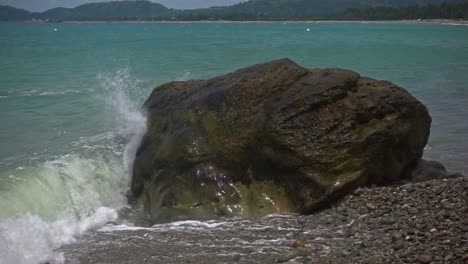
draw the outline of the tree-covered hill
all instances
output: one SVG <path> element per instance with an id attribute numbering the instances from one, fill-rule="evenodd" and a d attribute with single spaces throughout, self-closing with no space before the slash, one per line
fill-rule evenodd
<path id="1" fill-rule="evenodd" d="M 75 8 L 56 8 L 40 13 L 29 13 L 28 11 L 0 5 L 0 20 L 27 20 L 36 19 L 56 21 L 100 21 L 123 20 L 177 20 L 186 21 L 209 20 L 232 20 L 236 21 L 251 20 L 300 20 L 323 19 L 383 20 L 392 19 L 441 18 L 449 18 L 453 19 L 466 18 L 466 12 L 467 0 L 326 0 L 251 0 L 227 7 L 218 7 L 190 10 L 180 10 L 170 9 L 160 4 L 147 1 L 119 1 L 84 4 Z"/>
<path id="2" fill-rule="evenodd" d="M 291 19 L 295 20 L 321 18 L 337 13 L 341 13 L 352 8 L 357 9 L 375 7 L 396 7 L 413 6 L 448 3 L 450 4 L 463 2 L 465 0 L 329 0 L 325 1 L 321 0 L 251 0 L 228 7 L 189 10 L 182 12 L 179 16 L 185 19 L 196 19 L 205 18 L 239 20 L 243 20 L 247 18 L 251 20 L 280 20 Z"/>
<path id="3" fill-rule="evenodd" d="M 14 21 L 29 20 L 31 17 L 31 13 L 28 11 L 21 9 L 14 8 L 9 6 L 0 6 L 0 21 Z"/>
<path id="4" fill-rule="evenodd" d="M 468 20 L 468 3 L 464 3 L 462 4 L 452 4 L 430 5 L 420 6 L 390 7 L 372 7 L 357 9 L 349 9 L 344 12 L 328 16 L 327 19 L 346 20 L 380 20 L 423 19 L 457 19 Z"/>
<path id="5" fill-rule="evenodd" d="M 160 4 L 147 1 L 113 1 L 115 2 L 91 3 L 82 5 L 75 8 L 55 8 L 36 15 L 35 18 L 55 20 L 133 20 L 156 19 L 161 19 L 168 18 L 174 11 Z"/>

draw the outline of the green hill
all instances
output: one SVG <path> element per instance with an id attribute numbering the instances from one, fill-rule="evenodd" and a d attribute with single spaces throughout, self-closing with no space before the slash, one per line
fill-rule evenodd
<path id="1" fill-rule="evenodd" d="M 439 5 L 443 3 L 453 4 L 465 2 L 462 0 L 329 0 L 325 1 L 321 0 L 252 0 L 241 3 L 228 7 L 218 7 L 183 11 L 178 14 L 178 18 L 182 20 L 203 20 L 207 19 L 242 20 L 290 20 L 313 19 L 319 19 L 327 17 L 333 14 L 339 14 L 351 9 L 362 9 L 378 7 L 385 7 L 402 8 L 410 6 L 416 6 Z"/>
<path id="2" fill-rule="evenodd" d="M 36 15 L 34 16 L 39 19 L 60 20 L 97 20 L 101 21 L 112 20 L 135 20 L 160 19 L 169 18 L 174 11 L 160 4 L 154 3 L 147 1 L 113 1 L 115 2 L 93 3 L 86 4 L 73 8 L 55 8 Z"/>
<path id="3" fill-rule="evenodd" d="M 0 21 L 16 21 L 27 20 L 31 19 L 31 13 L 28 11 L 21 9 L 14 8 L 9 6 L 0 6 Z"/>
<path id="4" fill-rule="evenodd" d="M 398 19 L 433 18 L 450 18 L 455 19 L 466 18 L 466 0 L 326 0 L 251 0 L 227 7 L 218 7 L 190 10 L 182 10 L 170 9 L 160 4 L 147 1 L 119 1 L 84 4 L 75 8 L 56 8 L 40 13 L 31 13 L 27 11 L 5 6 L 0 6 L 0 20 L 4 21 L 37 19 L 57 21 L 101 21 L 124 20 L 179 20 L 186 21 L 209 20 L 233 20 L 237 21 L 248 20 L 299 20 L 322 19 L 368 19 L 375 20 Z"/>
<path id="5" fill-rule="evenodd" d="M 328 16 L 328 19 L 347 20 L 387 20 L 416 19 L 459 19 L 468 20 L 468 3 L 453 4 L 431 5 L 417 6 L 393 7 L 372 7 L 357 9 L 349 9 L 341 13 L 335 14 Z"/>

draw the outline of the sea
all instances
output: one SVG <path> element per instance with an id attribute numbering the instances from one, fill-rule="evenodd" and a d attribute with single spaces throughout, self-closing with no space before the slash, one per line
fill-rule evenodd
<path id="1" fill-rule="evenodd" d="M 127 207 L 126 193 L 128 192 L 134 155 L 146 128 L 146 119 L 141 110 L 142 103 L 156 86 L 174 80 L 206 79 L 249 65 L 287 57 L 308 68 L 348 68 L 368 77 L 387 80 L 405 88 L 427 106 L 433 119 L 430 141 L 425 150 L 425 158 L 442 162 L 451 171 L 468 174 L 468 26 L 452 24 L 400 23 L 296 23 L 288 22 L 266 23 L 114 23 L 0 23 L 0 263 L 66 263 L 66 255 L 60 250 L 63 246 L 74 242 L 87 232 L 115 225 L 137 228 L 130 220 L 119 217 L 119 212 Z"/>

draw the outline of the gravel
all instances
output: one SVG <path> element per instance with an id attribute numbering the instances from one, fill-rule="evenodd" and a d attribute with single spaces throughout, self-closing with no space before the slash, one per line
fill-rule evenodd
<path id="1" fill-rule="evenodd" d="M 228 219 L 206 222 L 199 222 L 195 225 L 158 225 L 149 229 L 102 231 L 94 231 L 80 238 L 77 243 L 59 249 L 64 252 L 67 263 L 335 263 L 468 263 L 468 209 L 467 205 L 468 177 L 453 178 L 419 183 L 410 183 L 400 186 L 365 188 L 358 189 L 331 208 L 308 216 L 290 214 L 274 215 L 254 220 Z"/>

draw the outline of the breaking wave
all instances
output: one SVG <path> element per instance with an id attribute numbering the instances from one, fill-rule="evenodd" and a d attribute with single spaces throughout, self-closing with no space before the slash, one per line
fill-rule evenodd
<path id="1" fill-rule="evenodd" d="M 100 96 L 103 108 L 115 122 L 115 128 L 111 131 L 88 138 L 83 138 L 66 146 L 63 155 L 49 158 L 45 161 L 41 161 L 0 172 L 0 235 L 0 263 L 63 263 L 65 259 L 59 248 L 63 245 L 72 242 L 80 235 L 91 229 L 98 228 L 109 222 L 116 221 L 118 217 L 117 210 L 126 206 L 126 196 L 131 176 L 131 168 L 138 145 L 146 129 L 146 118 L 140 110 L 140 103 L 134 93 L 143 91 L 138 80 L 131 75 L 127 68 L 113 73 L 99 74 L 97 79 L 102 89 Z"/>

